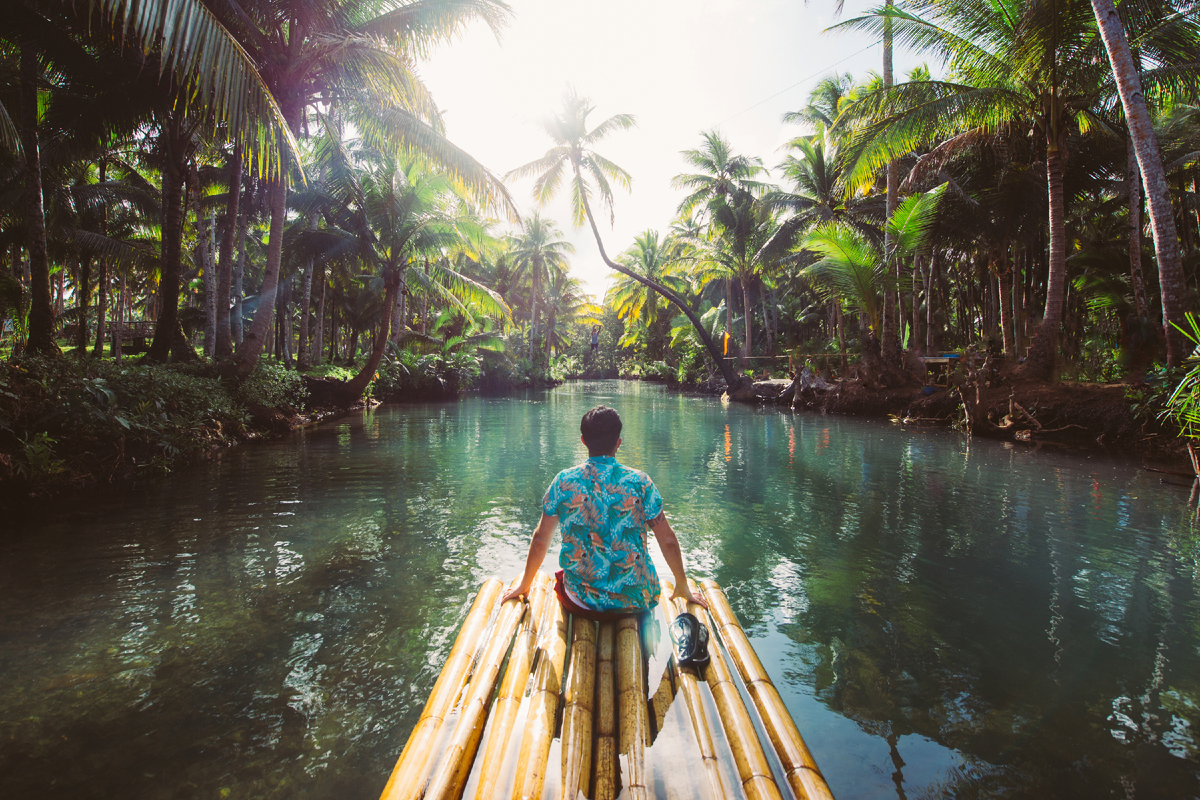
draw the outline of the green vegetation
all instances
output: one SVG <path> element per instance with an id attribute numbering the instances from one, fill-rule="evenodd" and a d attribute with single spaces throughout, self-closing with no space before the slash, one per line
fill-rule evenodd
<path id="1" fill-rule="evenodd" d="M 511 11 L 499 0 L 343 0 L 330 4 L 145 0 L 80 4 L 21 0 L 0 27 L 0 355 L 38 380 L 13 384 L 23 392 L 56 385 L 53 372 L 107 381 L 138 363 L 178 365 L 163 375 L 221 378 L 234 409 L 256 405 L 286 412 L 309 401 L 346 407 L 368 396 L 389 400 L 450 396 L 467 389 L 536 386 L 571 377 L 628 376 L 738 390 L 750 375 L 779 375 L 811 357 L 893 383 L 919 354 L 988 347 L 1023 379 L 1121 380 L 1180 365 L 1189 347 L 1175 329 L 1193 303 L 1200 267 L 1200 114 L 1194 61 L 1200 30 L 1184 3 L 1022 3 L 892 2 L 838 25 L 883 39 L 883 75 L 826 76 L 786 122 L 800 126 L 775 165 L 740 152 L 717 131 L 703 132 L 672 184 L 686 194 L 665 225 L 645 229 L 610 259 L 595 218 L 634 177 L 601 154 L 605 142 L 636 124 L 628 113 L 589 123 L 593 102 L 573 89 L 542 125 L 550 148 L 508 176 L 531 179 L 537 205 L 567 189 L 575 228 L 588 224 L 616 280 L 599 305 L 570 273 L 572 249 L 555 222 L 535 212 L 521 218 L 505 184 L 447 138 L 436 104 L 414 69 L 417 58 L 473 23 L 502 28 Z M 16 428 L 12 417 L 0 451 L 28 474 L 53 472 L 66 430 Z M 890 61 L 897 44 L 935 62 L 897 80 Z M 235 412 L 212 408 L 212 423 L 243 424 Z"/>

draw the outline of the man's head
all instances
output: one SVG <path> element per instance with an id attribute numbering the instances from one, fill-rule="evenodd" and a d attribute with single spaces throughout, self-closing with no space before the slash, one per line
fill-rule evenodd
<path id="1" fill-rule="evenodd" d="M 590 456 L 614 455 L 620 439 L 622 423 L 617 411 L 602 404 L 590 410 L 583 416 L 580 427 L 583 442 L 587 448 Z"/>

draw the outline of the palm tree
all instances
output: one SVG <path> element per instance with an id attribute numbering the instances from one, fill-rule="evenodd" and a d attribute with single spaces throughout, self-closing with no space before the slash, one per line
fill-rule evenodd
<path id="1" fill-rule="evenodd" d="M 952 81 L 914 80 L 863 95 L 842 115 L 846 125 L 854 126 L 851 186 L 873 177 L 876 169 L 905 153 L 940 140 L 944 143 L 924 158 L 944 159 L 972 142 L 995 135 L 1009 126 L 1031 128 L 1044 138 L 1049 206 L 1049 267 L 1044 318 L 1022 370 L 1028 378 L 1041 379 L 1051 376 L 1063 314 L 1066 278 L 1066 238 L 1063 183 L 1064 165 L 1069 136 L 1104 125 L 1096 116 L 1099 92 L 1106 70 L 1094 36 L 1089 35 L 1093 22 L 1091 8 L 1078 0 L 1026 5 L 1016 10 L 978 0 L 954 4 L 920 0 L 911 7 L 930 12 L 931 20 L 894 6 L 844 23 L 840 26 L 875 31 L 891 28 L 904 42 L 947 61 Z"/>
<path id="2" fill-rule="evenodd" d="M 878 369 L 879 334 L 887 311 L 884 299 L 895 287 L 895 279 L 888 267 L 890 255 L 898 261 L 914 255 L 924 247 L 936 208 L 944 192 L 944 186 L 927 193 L 912 195 L 899 205 L 887 224 L 889 236 L 885 241 L 893 248 L 892 253 L 885 253 L 878 240 L 873 240 L 846 223 L 823 223 L 805 238 L 803 247 L 816 252 L 822 258 L 800 272 L 825 296 L 858 313 L 865 328 L 867 343 L 862 350 L 869 369 Z"/>
<path id="3" fill-rule="evenodd" d="M 575 227 L 582 227 L 585 218 L 590 225 L 602 259 L 608 267 L 634 279 L 664 296 L 688 316 L 732 391 L 742 385 L 713 342 L 698 316 L 680 297 L 663 285 L 641 276 L 614 262 L 607 256 L 588 200 L 595 190 L 613 216 L 611 180 L 628 189 L 631 179 L 627 172 L 594 151 L 592 147 L 613 131 L 633 127 L 634 118 L 627 114 L 614 115 L 588 131 L 587 117 L 594 109 L 589 100 L 569 90 L 565 98 L 562 112 L 542 121 L 541 126 L 554 143 L 553 147 L 541 158 L 510 171 L 505 177 L 535 177 L 534 196 L 542 206 L 551 199 L 560 187 L 565 172 L 570 172 L 572 220 Z"/>
<path id="4" fill-rule="evenodd" d="M 529 324 L 529 360 L 533 364 L 537 303 L 541 286 L 544 281 L 552 280 L 554 275 L 567 273 L 568 265 L 567 255 L 574 253 L 574 245 L 561 238 L 563 234 L 553 221 L 543 219 L 539 212 L 523 220 L 521 232 L 510 238 L 510 247 L 508 253 L 509 262 L 513 270 L 513 279 L 519 281 L 527 277 L 532 285 Z"/>
<path id="5" fill-rule="evenodd" d="M 1174 326 L 1183 324 L 1184 295 L 1186 290 L 1170 193 L 1157 140 L 1142 89 L 1138 68 L 1131 53 L 1125 31 L 1112 0 L 1091 0 L 1091 4 L 1108 56 L 1128 123 L 1133 147 L 1146 189 L 1151 226 L 1159 269 L 1164 334 L 1167 344 L 1167 358 L 1169 366 L 1178 366 L 1186 354 L 1181 330 Z"/>
<path id="6" fill-rule="evenodd" d="M 671 180 L 672 189 L 683 189 L 690 192 L 678 206 L 677 213 L 683 216 L 715 199 L 740 190 L 759 196 L 769 188 L 766 184 L 753 180 L 755 176 L 766 173 L 760 158 L 743 156 L 734 152 L 730 143 L 713 130 L 701 134 L 704 140 L 701 148 L 681 151 L 684 161 L 698 172 L 677 175 Z"/>
<path id="7" fill-rule="evenodd" d="M 617 261 L 631 270 L 682 295 L 687 290 L 686 281 L 674 271 L 679 263 L 671 256 L 672 244 L 670 240 L 660 241 L 659 233 L 654 230 L 646 230 L 637 236 L 633 245 L 617 257 Z M 653 290 L 628 276 L 620 276 L 607 292 L 606 302 L 616 310 L 619 318 L 631 323 L 630 330 L 641 329 L 650 330 L 658 320 L 660 308 L 668 304 Z"/>
<path id="8" fill-rule="evenodd" d="M 483 202 L 513 215 L 507 192 L 485 168 L 446 139 L 436 106 L 413 69 L 412 56 L 453 37 L 466 23 L 480 19 L 495 30 L 507 19 L 509 8 L 498 0 L 408 0 L 382 12 L 373 0 L 350 0 L 331 7 L 298 0 L 252 0 L 245 10 L 235 4 L 204 0 L 262 69 L 263 79 L 278 102 L 289 131 L 298 137 L 310 111 L 320 104 L 334 104 L 350 119 L 368 144 L 383 151 L 399 144 L 417 151 Z M 232 360 L 235 373 L 244 377 L 252 370 L 260 354 L 267 327 L 271 324 L 279 278 L 288 188 L 285 172 L 272 180 L 269 244 L 259 303 L 252 326 Z"/>

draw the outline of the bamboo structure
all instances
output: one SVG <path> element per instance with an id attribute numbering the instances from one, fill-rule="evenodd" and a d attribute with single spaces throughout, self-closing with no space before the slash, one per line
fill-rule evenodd
<path id="1" fill-rule="evenodd" d="M 706 677 L 731 750 L 743 790 L 748 800 L 782 800 L 782 796 L 773 776 L 763 748 L 757 736 L 751 716 L 743 703 L 731 672 L 715 642 L 710 640 L 710 662 L 706 669 Z M 712 628 L 713 624 L 708 612 L 698 617 Z"/>
<path id="2" fill-rule="evenodd" d="M 649 800 L 645 750 L 649 742 L 649 715 L 637 617 L 629 616 L 616 622 L 616 668 L 618 707 L 618 751 L 626 760 L 627 773 L 624 782 L 630 800 Z"/>
<path id="3" fill-rule="evenodd" d="M 500 604 L 501 582 L 490 578 L 480 588 L 423 711 L 383 791 L 382 800 L 450 800 L 510 797 L 516 800 L 551 798 L 607 800 L 661 797 L 766 800 L 793 793 L 801 800 L 833 800 L 829 788 L 719 586 L 706 580 L 702 589 L 712 611 L 671 598 L 672 586 L 663 583 L 663 613 L 668 626 L 684 609 L 698 616 L 717 634 L 710 641 L 711 664 L 702 671 L 670 662 L 653 698 L 647 696 L 647 672 L 651 657 L 642 647 L 662 647 L 639 636 L 640 614 L 602 623 L 566 616 L 546 575 L 537 575 L 526 601 L 515 599 Z M 671 705 L 682 694 L 695 741 L 667 722 Z M 762 739 L 717 637 L 746 687 L 765 735 Z M 561 773 L 549 759 L 560 738 Z M 765 746 L 778 756 L 774 774 Z"/>
<path id="4" fill-rule="evenodd" d="M 615 644 L 615 622 L 604 622 L 599 625 L 597 647 L 595 741 L 593 762 L 595 766 L 593 800 L 615 800 L 618 794 L 616 747 Z"/>
<path id="5" fill-rule="evenodd" d="M 515 800 L 541 800 L 549 753 L 555 734 L 557 711 L 562 685 L 562 672 L 566 653 L 568 620 L 559 602 L 551 602 L 550 616 L 539 647 L 539 660 L 533 676 L 534 681 L 527 720 L 521 744 L 514 785 L 511 796 Z"/>
<path id="6" fill-rule="evenodd" d="M 575 799 L 580 791 L 586 795 L 589 787 L 591 772 L 594 684 L 596 669 L 596 622 L 577 618 L 573 621 L 570 659 L 563 696 L 564 710 L 562 725 L 562 770 L 561 797 Z"/>
<path id="7" fill-rule="evenodd" d="M 493 607 L 503 586 L 497 578 L 489 578 L 481 587 L 470 609 L 441 674 L 436 682 L 424 709 L 399 758 L 384 789 L 381 800 L 415 800 L 420 796 L 433 746 L 446 715 L 459 695 L 470 668 L 477 645 L 484 632 Z"/>
<path id="8" fill-rule="evenodd" d="M 497 784 L 531 670 L 537 642 L 550 591 L 550 578 L 539 573 L 529 593 L 529 609 L 517 633 L 507 667 L 492 714 L 492 728 L 483 758 L 482 768 L 475 795 L 476 800 L 489 800 L 501 793 Z"/>
<path id="9" fill-rule="evenodd" d="M 699 685 L 700 680 L 695 667 L 678 668 L 677 677 L 680 692 L 684 695 L 711 796 L 714 800 L 725 800 L 728 796 L 720 777 L 719 764 L 709 720 L 705 712 Z M 698 615 L 703 613 L 703 609 L 682 599 L 665 600 L 663 607 L 668 627 L 679 613 L 686 611 Z M 663 582 L 663 598 L 671 598 L 675 588 L 669 583 Z"/>
<path id="10" fill-rule="evenodd" d="M 700 586 L 716 622 L 717 632 L 730 655 L 745 685 L 775 751 L 785 771 L 789 784 L 799 800 L 832 800 L 832 794 L 825 779 L 786 708 L 780 695 L 757 656 L 732 610 L 724 593 L 713 580 L 703 580 Z"/>

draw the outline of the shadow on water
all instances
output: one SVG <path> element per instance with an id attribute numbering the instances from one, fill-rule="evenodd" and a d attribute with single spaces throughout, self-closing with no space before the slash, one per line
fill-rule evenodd
<path id="1" fill-rule="evenodd" d="M 601 401 L 619 408 L 626 422 L 621 459 L 655 477 L 694 571 L 722 583 L 839 798 L 1028 797 L 1180 797 L 1200 795 L 1200 617 L 1197 613 L 1198 524 L 1184 507 L 1187 493 L 1117 460 L 1022 450 L 951 434 L 721 404 L 636 383 L 570 383 L 550 392 L 378 409 L 269 444 L 237 449 L 133 496 L 63 504 L 0 541 L 0 672 L 0 771 L 7 794 L 17 797 L 377 796 L 436 676 L 472 594 L 486 574 L 516 575 L 549 478 L 584 455 L 577 434 L 581 412 Z"/>

